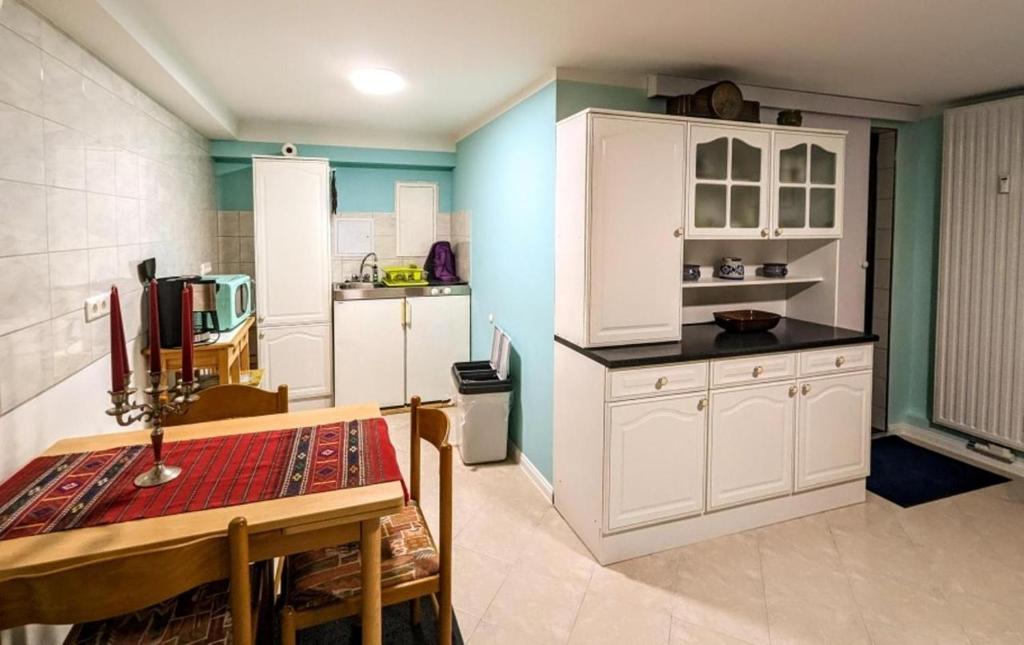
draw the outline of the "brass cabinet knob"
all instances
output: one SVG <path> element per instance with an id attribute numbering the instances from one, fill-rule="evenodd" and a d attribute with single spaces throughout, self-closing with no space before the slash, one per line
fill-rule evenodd
<path id="1" fill-rule="evenodd" d="M 259 334 L 259 338 L 262 339 L 266 338 L 265 337 L 265 332 L 260 332 Z"/>
<path id="2" fill-rule="evenodd" d="M 781 237 L 783 233 L 783 229 L 781 228 L 776 228 L 774 232 L 775 237 Z"/>
<path id="3" fill-rule="evenodd" d="M 788 392 L 790 398 L 792 398 L 796 396 L 798 391 L 798 389 L 796 385 L 791 385 Z"/>
<path id="4" fill-rule="evenodd" d="M 761 366 L 755 366 L 752 373 L 753 377 L 756 378 L 760 376 L 764 373 L 764 368 Z"/>
<path id="5" fill-rule="evenodd" d="M 702 411 L 706 409 L 708 405 L 708 400 L 707 398 L 703 398 L 698 401 L 698 403 L 697 407 L 699 411 Z"/>
<path id="6" fill-rule="evenodd" d="M 677 238 L 678 238 L 682 237 L 684 233 L 684 229 L 681 227 L 674 230 L 673 235 Z"/>
<path id="7" fill-rule="evenodd" d="M 841 367 L 845 364 L 846 360 L 844 356 L 840 356 L 835 359 L 835 365 L 837 368 Z"/>
<path id="8" fill-rule="evenodd" d="M 265 316 L 261 315 L 259 316 L 258 317 L 258 322 L 264 322 L 265 320 Z"/>
<path id="9" fill-rule="evenodd" d="M 658 391 L 668 384 L 668 379 L 665 377 L 661 377 L 656 380 L 655 387 Z"/>
<path id="10" fill-rule="evenodd" d="M 802 392 L 804 396 L 808 395 L 811 391 L 811 385 L 809 384 L 804 384 L 801 389 Z"/>
<path id="11" fill-rule="evenodd" d="M 769 229 L 765 228 L 763 228 L 760 233 L 761 237 L 765 238 L 769 237 Z"/>

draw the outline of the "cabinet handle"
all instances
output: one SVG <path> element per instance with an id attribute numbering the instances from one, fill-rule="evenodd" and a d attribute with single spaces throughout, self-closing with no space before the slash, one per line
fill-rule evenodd
<path id="1" fill-rule="evenodd" d="M 844 356 L 840 356 L 836 358 L 835 362 L 835 366 L 838 368 L 842 367 L 845 364 L 846 360 Z"/>
<path id="2" fill-rule="evenodd" d="M 703 398 L 698 401 L 697 407 L 698 411 L 702 411 L 706 409 L 708 405 L 708 400 L 707 398 Z"/>
<path id="3" fill-rule="evenodd" d="M 406 328 L 411 328 L 412 322 L 412 308 L 410 303 L 406 300 L 404 301 L 405 313 L 405 324 Z"/>
<path id="4" fill-rule="evenodd" d="M 804 384 L 801 389 L 802 392 L 804 396 L 808 395 L 811 391 L 811 385 L 809 384 Z"/>
<path id="5" fill-rule="evenodd" d="M 796 396 L 798 392 L 798 389 L 796 385 L 791 385 L 788 392 L 790 398 L 792 398 Z"/>
<path id="6" fill-rule="evenodd" d="M 259 334 L 259 338 L 262 339 L 266 338 L 265 337 L 265 332 L 260 332 Z"/>
<path id="7" fill-rule="evenodd" d="M 764 373 L 764 368 L 761 366 L 755 366 L 752 373 L 753 377 L 756 378 L 760 376 Z"/>
<path id="8" fill-rule="evenodd" d="M 674 237 L 678 238 L 682 237 L 684 233 L 684 229 L 682 227 L 675 229 L 673 233 Z"/>
<path id="9" fill-rule="evenodd" d="M 667 377 L 659 377 L 655 383 L 655 389 L 660 390 L 669 383 Z"/>
<path id="10" fill-rule="evenodd" d="M 406 327 L 407 321 L 407 314 L 406 303 L 403 299 L 401 309 L 401 315 L 400 324 L 403 329 Z"/>
<path id="11" fill-rule="evenodd" d="M 765 228 L 763 228 L 760 233 L 761 237 L 765 238 L 769 237 L 769 229 Z"/>
<path id="12" fill-rule="evenodd" d="M 258 322 L 264 322 L 265 320 L 265 316 L 261 315 L 259 316 L 258 317 Z"/>
<path id="13" fill-rule="evenodd" d="M 781 237 L 783 233 L 783 229 L 781 228 L 776 228 L 774 232 L 775 237 Z"/>

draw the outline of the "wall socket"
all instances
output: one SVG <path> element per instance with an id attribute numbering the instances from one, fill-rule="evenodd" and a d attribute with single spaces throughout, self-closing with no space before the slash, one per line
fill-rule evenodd
<path id="1" fill-rule="evenodd" d="M 102 293 L 88 297 L 85 301 L 85 313 L 86 321 L 89 322 L 101 318 L 110 314 L 110 297 L 109 293 Z"/>
<path id="2" fill-rule="evenodd" d="M 208 262 L 203 262 L 200 266 L 200 275 L 204 276 L 210 274 L 212 271 L 212 263 Z"/>

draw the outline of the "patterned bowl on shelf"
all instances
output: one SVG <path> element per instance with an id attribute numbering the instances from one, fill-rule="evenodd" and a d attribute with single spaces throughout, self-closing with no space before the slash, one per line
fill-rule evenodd
<path id="1" fill-rule="evenodd" d="M 723 279 L 736 280 L 743 280 L 745 276 L 745 267 L 742 258 L 734 257 L 723 257 L 718 268 L 718 277 Z"/>

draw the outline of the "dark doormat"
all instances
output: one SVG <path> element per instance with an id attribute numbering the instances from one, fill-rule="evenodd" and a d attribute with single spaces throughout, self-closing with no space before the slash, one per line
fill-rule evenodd
<path id="1" fill-rule="evenodd" d="M 923 448 L 896 436 L 890 436 L 871 441 L 871 474 L 867 480 L 867 490 L 905 508 L 968 492 L 990 486 L 1011 481 L 1006 478 L 977 467 Z"/>
<path id="2" fill-rule="evenodd" d="M 437 645 L 436 617 L 432 602 L 427 598 L 420 598 L 421 620 L 418 626 L 411 625 L 409 603 L 405 602 L 384 607 L 382 613 L 382 643 L 389 645 Z M 298 631 L 297 645 L 360 645 L 362 638 L 361 630 L 355 618 L 348 618 Z M 452 623 L 452 645 L 463 645 L 463 639 L 453 612 Z"/>

